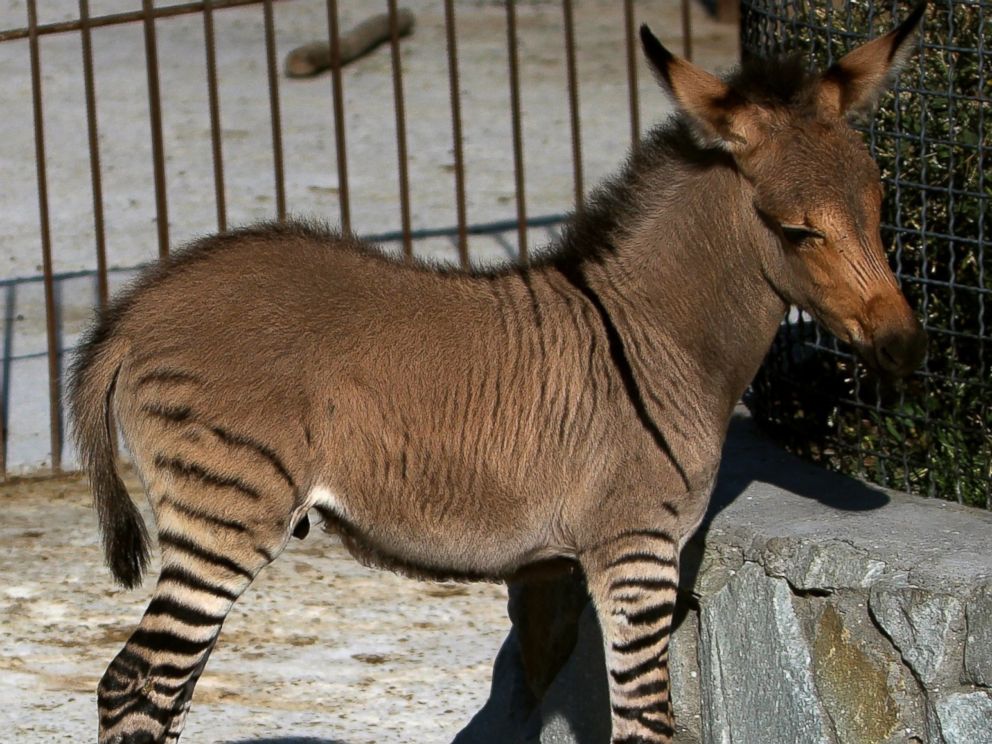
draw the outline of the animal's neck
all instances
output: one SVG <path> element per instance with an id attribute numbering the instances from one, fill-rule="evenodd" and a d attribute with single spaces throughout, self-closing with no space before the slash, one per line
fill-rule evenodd
<path id="1" fill-rule="evenodd" d="M 600 237 L 613 245 L 582 264 L 582 274 L 591 291 L 598 297 L 623 346 L 623 352 L 650 413 L 661 425 L 668 424 L 672 447 L 679 447 L 680 438 L 691 448 L 693 439 L 717 437 L 719 447 L 734 406 L 757 371 L 787 307 L 762 275 L 760 242 L 768 237 L 750 210 L 749 188 L 732 166 L 719 160 L 698 168 L 679 163 L 641 174 L 638 188 L 626 196 L 641 206 L 628 224 Z"/>

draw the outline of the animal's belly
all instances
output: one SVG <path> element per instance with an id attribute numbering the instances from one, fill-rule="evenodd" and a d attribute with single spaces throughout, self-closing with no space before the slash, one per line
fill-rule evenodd
<path id="1" fill-rule="evenodd" d="M 448 495 L 443 498 L 423 492 L 379 492 L 374 499 L 368 494 L 336 494 L 327 489 L 315 488 L 311 497 L 312 504 L 323 516 L 325 530 L 339 534 L 348 550 L 362 563 L 420 577 L 475 580 L 507 578 L 526 566 L 569 555 L 562 547 L 549 544 L 541 519 L 528 523 L 521 519 L 519 506 L 502 499 Z"/>

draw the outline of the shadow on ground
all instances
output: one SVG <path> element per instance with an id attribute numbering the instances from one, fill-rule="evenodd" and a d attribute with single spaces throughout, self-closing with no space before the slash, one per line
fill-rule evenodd
<path id="1" fill-rule="evenodd" d="M 699 609 L 691 593 L 701 566 L 709 530 L 716 515 L 733 504 L 754 483 L 764 483 L 819 502 L 830 509 L 849 512 L 861 512 L 879 509 L 889 503 L 890 497 L 883 490 L 844 474 L 830 472 L 819 466 L 803 461 L 787 452 L 761 432 L 749 414 L 738 412 L 731 420 L 715 489 L 712 494 L 706 516 L 697 532 L 685 545 L 680 558 L 680 600 L 673 621 L 673 628 L 677 629 L 687 617 L 690 608 Z"/>
<path id="2" fill-rule="evenodd" d="M 787 452 L 762 433 L 749 414 L 738 413 L 731 421 L 716 487 L 712 495 L 705 524 L 710 523 L 715 515 L 731 504 L 754 482 L 763 482 L 842 511 L 871 511 L 885 506 L 891 498 L 882 490 L 846 475 L 830 472 L 821 467 L 801 460 Z"/>
<path id="3" fill-rule="evenodd" d="M 314 737 L 302 737 L 289 736 L 285 737 L 275 737 L 257 738 L 230 740 L 224 742 L 223 744 L 347 744 L 349 743 L 338 739 L 330 739 Z"/>

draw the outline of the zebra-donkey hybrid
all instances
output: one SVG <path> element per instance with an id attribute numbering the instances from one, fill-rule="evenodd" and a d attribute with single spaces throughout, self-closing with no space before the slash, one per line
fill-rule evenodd
<path id="1" fill-rule="evenodd" d="M 544 256 L 531 264 L 479 271 L 405 264 L 356 239 L 304 224 L 265 225 L 202 239 L 146 273 L 104 313 L 83 343 L 73 366 L 70 398 L 79 450 L 89 471 L 109 565 L 121 585 L 138 584 L 149 555 L 149 536 L 117 473 L 113 442 L 119 425 L 154 511 L 163 563 L 157 586 L 143 619 L 98 685 L 101 744 L 178 740 L 195 686 L 232 604 L 316 510 L 360 560 L 429 577 L 513 579 L 537 563 L 565 559 L 581 565 L 603 631 L 615 744 L 672 742 L 667 656 L 681 546 L 698 525 L 707 506 L 732 409 L 755 373 L 790 303 L 804 308 L 884 375 L 903 376 L 919 365 L 927 340 L 885 260 L 879 232 L 881 192 L 879 171 L 847 118 L 868 112 L 913 48 L 922 5 L 895 31 L 859 47 L 818 76 L 796 62 L 750 62 L 723 81 L 673 55 L 643 26 L 645 55 L 680 113 L 648 135 L 620 173 L 597 190 Z"/>

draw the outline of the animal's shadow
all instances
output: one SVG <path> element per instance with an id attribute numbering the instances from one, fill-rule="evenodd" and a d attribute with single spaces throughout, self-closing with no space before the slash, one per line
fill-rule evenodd
<path id="1" fill-rule="evenodd" d="M 871 511 L 886 505 L 890 499 L 884 491 L 848 476 L 826 470 L 813 464 L 804 463 L 768 439 L 748 415 L 735 415 L 731 421 L 716 486 L 704 524 L 708 524 L 717 514 L 728 506 L 754 482 L 764 482 L 803 497 L 816 500 L 833 509 L 844 511 Z"/>
<path id="2" fill-rule="evenodd" d="M 817 501 L 831 509 L 850 512 L 861 512 L 879 509 L 890 501 L 890 497 L 882 490 L 855 479 L 800 460 L 768 439 L 748 415 L 735 415 L 731 422 L 717 480 L 706 515 L 699 530 L 684 548 L 680 560 L 680 600 L 674 621 L 675 628 L 682 623 L 693 603 L 689 589 L 695 585 L 705 550 L 708 533 L 714 519 L 746 492 L 753 483 L 765 483 L 801 497 Z"/>

